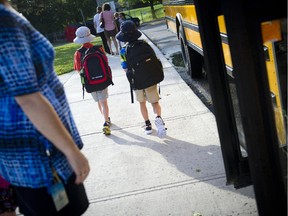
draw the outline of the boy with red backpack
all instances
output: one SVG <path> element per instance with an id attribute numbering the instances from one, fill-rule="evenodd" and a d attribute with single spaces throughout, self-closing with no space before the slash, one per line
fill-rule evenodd
<path id="1" fill-rule="evenodd" d="M 103 46 L 95 46 L 91 43 L 95 36 L 90 33 L 90 29 L 85 26 L 81 26 L 76 31 L 76 37 L 73 42 L 82 45 L 79 49 L 77 49 L 74 55 L 74 69 L 80 74 L 83 86 L 83 98 L 84 96 L 84 87 L 86 92 L 90 93 L 94 100 L 98 103 L 98 107 L 103 116 L 105 121 L 103 125 L 103 133 L 106 135 L 110 135 L 111 131 L 110 127 L 111 123 L 109 115 L 108 98 L 108 86 L 112 84 L 113 86 L 111 70 L 108 64 L 108 60 L 102 47 Z"/>

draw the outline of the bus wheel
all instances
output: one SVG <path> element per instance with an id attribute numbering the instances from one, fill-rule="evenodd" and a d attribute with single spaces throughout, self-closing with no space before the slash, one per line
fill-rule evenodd
<path id="1" fill-rule="evenodd" d="M 192 78 L 200 78 L 202 77 L 203 59 L 202 55 L 187 45 L 187 44 L 183 37 L 182 32 L 180 35 L 180 40 L 182 55 L 183 61 L 187 72 L 191 77 Z"/>

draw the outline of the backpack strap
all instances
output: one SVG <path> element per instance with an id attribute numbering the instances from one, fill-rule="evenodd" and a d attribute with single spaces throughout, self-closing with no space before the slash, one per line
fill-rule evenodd
<path id="1" fill-rule="evenodd" d="M 79 51 L 81 55 L 80 54 L 81 64 L 81 69 L 83 65 L 83 59 L 85 55 L 85 53 L 87 50 L 88 49 L 82 46 L 81 48 L 77 49 L 78 53 Z"/>
<path id="2" fill-rule="evenodd" d="M 134 103 L 133 87 L 132 83 L 129 81 L 130 88 L 131 102 L 132 103 Z M 127 61 L 127 55 L 128 51 L 131 46 L 130 42 L 129 44 L 128 42 L 125 47 L 125 58 Z M 127 70 L 132 70 L 130 69 L 132 68 L 129 69 L 129 65 L 127 62 L 127 68 L 128 66 Z"/>
<path id="3" fill-rule="evenodd" d="M 130 85 L 130 89 L 131 99 L 131 103 L 134 103 L 133 88 L 132 84 L 130 84 Z"/>
<path id="4" fill-rule="evenodd" d="M 83 62 L 85 54 L 87 50 L 88 49 L 82 46 L 81 48 L 77 49 L 78 53 L 79 51 L 81 55 L 80 56 L 81 64 L 81 68 L 83 67 L 83 63 L 85 62 Z M 84 79 L 82 76 L 84 75 L 82 74 L 80 74 L 80 77 L 82 85 L 82 91 L 83 98 L 84 100 L 85 91 L 85 87 L 84 82 L 83 78 Z"/>

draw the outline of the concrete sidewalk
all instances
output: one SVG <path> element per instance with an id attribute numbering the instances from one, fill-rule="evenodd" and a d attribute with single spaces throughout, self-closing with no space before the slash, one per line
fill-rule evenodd
<path id="1" fill-rule="evenodd" d="M 154 122 L 155 117 L 149 104 L 150 119 L 154 128 L 152 135 L 144 135 L 143 122 L 138 103 L 131 104 L 129 84 L 123 71 L 120 66 L 119 56 L 109 56 L 109 62 L 113 72 L 114 86 L 109 87 L 110 95 L 108 99 L 112 124 L 112 133 L 109 137 L 102 134 L 103 118 L 98 110 L 97 105 L 89 94 L 85 93 L 85 100 L 82 99 L 82 91 L 79 76 L 75 71 L 59 77 L 64 84 L 66 93 L 75 119 L 84 143 L 83 153 L 88 157 L 91 169 L 90 175 L 85 182 L 87 193 L 91 204 L 84 216 L 191 216 L 199 212 L 202 216 L 258 215 L 252 186 L 237 190 L 230 186 L 226 186 L 226 180 L 217 129 L 214 115 L 204 105 L 181 78 L 173 67 L 156 47 L 150 42 L 163 64 L 165 71 L 165 79 L 161 84 L 161 96 L 162 116 L 168 129 L 166 138 L 162 139 L 157 137 Z M 143 35 L 143 39 L 148 39 Z"/>

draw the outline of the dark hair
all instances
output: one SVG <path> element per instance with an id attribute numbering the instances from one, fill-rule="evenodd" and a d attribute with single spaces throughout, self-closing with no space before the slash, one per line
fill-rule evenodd
<path id="1" fill-rule="evenodd" d="M 98 6 L 96 10 L 98 12 L 102 12 L 102 7 Z"/>
<path id="2" fill-rule="evenodd" d="M 120 15 L 124 18 L 126 18 L 125 13 L 121 12 L 118 14 Z"/>
<path id="3" fill-rule="evenodd" d="M 110 7 L 109 3 L 105 3 L 102 8 L 104 12 L 105 11 L 110 11 L 111 7 Z"/>

